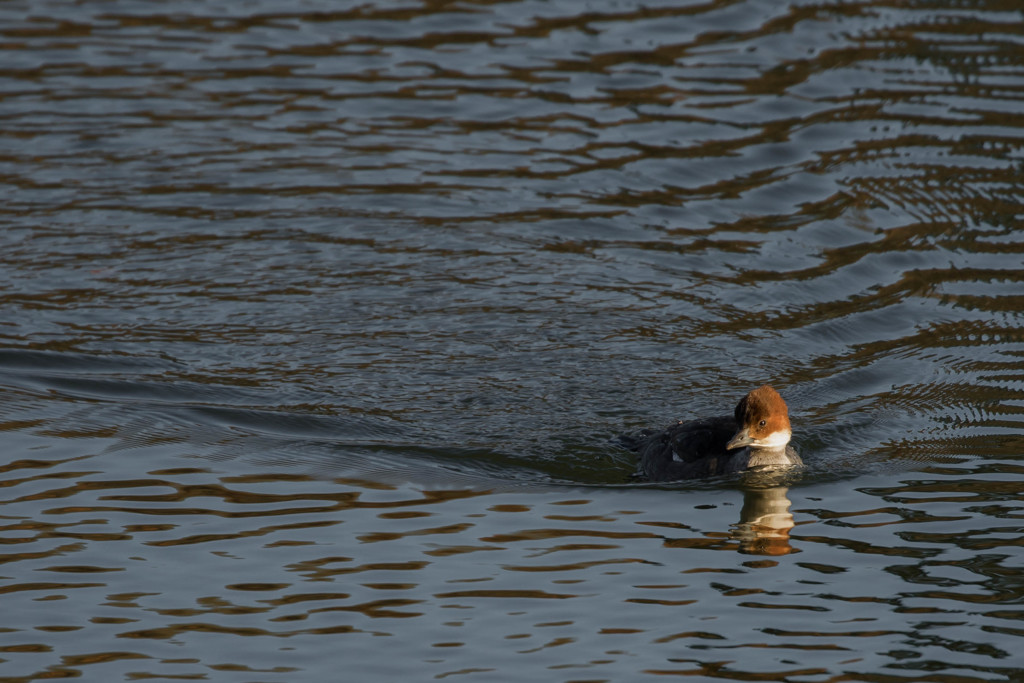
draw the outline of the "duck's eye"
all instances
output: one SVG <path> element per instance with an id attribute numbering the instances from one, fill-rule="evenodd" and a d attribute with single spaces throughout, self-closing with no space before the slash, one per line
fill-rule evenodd
<path id="1" fill-rule="evenodd" d="M 761 420 L 759 423 L 760 428 L 761 427 L 763 427 L 766 425 L 766 421 L 765 420 Z"/>

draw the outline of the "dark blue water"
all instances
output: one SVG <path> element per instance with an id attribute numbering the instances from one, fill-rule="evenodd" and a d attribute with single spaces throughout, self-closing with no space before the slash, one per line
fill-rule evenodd
<path id="1" fill-rule="evenodd" d="M 7 2 L 0 5 L 0 602 L 0 679 L 326 681 L 330 680 L 611 681 L 662 679 L 872 683 L 1018 681 L 1022 675 L 1024 436 L 1024 116 L 1024 20 L 1013 3 L 538 2 L 140 3 Z M 698 415 L 728 413 L 747 390 L 770 381 L 788 400 L 803 470 L 663 486 L 633 481 L 633 456 L 615 443 L 618 434 Z"/>

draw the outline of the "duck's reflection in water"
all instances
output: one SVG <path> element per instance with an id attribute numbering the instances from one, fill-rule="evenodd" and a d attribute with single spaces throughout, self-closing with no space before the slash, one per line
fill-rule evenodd
<path id="1" fill-rule="evenodd" d="M 739 522 L 732 526 L 731 537 L 739 542 L 738 550 L 742 553 L 762 555 L 784 555 L 795 551 L 790 543 L 789 534 L 794 524 L 793 515 L 788 511 L 792 503 L 787 496 L 788 488 L 780 486 L 774 487 L 746 487 Z"/>

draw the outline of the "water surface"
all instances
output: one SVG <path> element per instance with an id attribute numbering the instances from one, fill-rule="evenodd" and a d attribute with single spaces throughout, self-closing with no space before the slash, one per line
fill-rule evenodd
<path id="1" fill-rule="evenodd" d="M 0 12 L 0 423 L 6 455 L 0 462 L 0 676 L 15 682 L 49 678 L 256 681 L 326 680 L 609 681 L 659 679 L 801 681 L 1014 681 L 1022 676 L 1024 416 L 1024 241 L 1021 231 L 1024 24 L 1015 5 L 995 2 L 394 2 L 225 5 L 202 0 L 167 5 L 116 0 L 104 3 L 4 2 Z M 614 438 L 634 429 L 730 410 L 745 392 L 768 381 L 786 396 L 805 469 L 780 475 L 661 486 L 632 481 L 633 459 Z"/>

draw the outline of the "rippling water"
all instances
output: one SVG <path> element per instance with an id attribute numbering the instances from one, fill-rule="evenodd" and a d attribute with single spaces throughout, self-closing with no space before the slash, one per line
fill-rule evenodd
<path id="1" fill-rule="evenodd" d="M 1024 232 L 1024 19 L 1009 2 L 456 2 L 112 2 L 0 3 L 0 423 L 6 455 L 0 462 L 0 675 L 5 679 L 292 681 L 320 680 L 615 681 L 667 678 L 820 682 L 1021 681 L 1024 589 Z M 632 482 L 632 456 L 614 443 L 621 432 L 729 410 L 747 390 L 767 381 L 789 400 L 803 471 L 669 486 Z"/>

